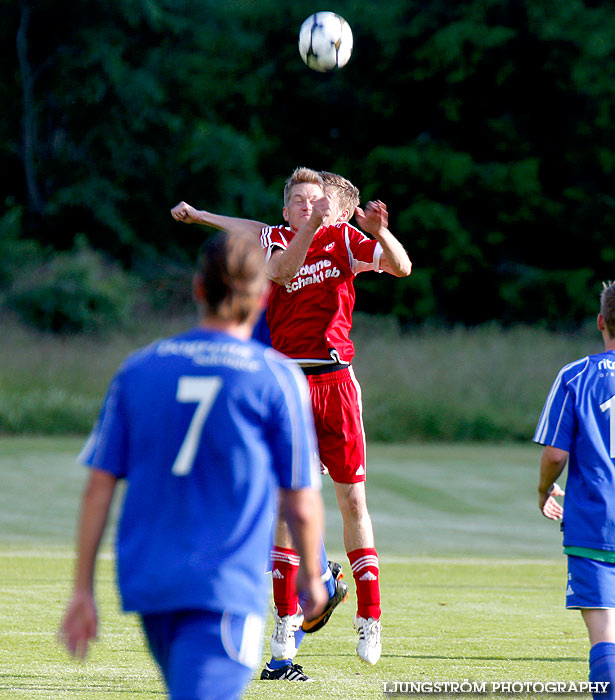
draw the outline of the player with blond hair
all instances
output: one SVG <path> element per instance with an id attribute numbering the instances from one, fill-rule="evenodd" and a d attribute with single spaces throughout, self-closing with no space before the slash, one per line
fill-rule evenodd
<path id="1" fill-rule="evenodd" d="M 402 276 L 410 275 L 411 263 L 404 248 L 388 229 L 388 213 L 382 201 L 370 202 L 364 210 L 356 206 L 355 216 L 360 226 L 375 238 L 369 238 L 345 221 L 334 223 L 342 210 L 350 216 L 358 198 L 358 191 L 346 180 L 349 198 L 337 200 L 337 185 L 327 183 L 327 178 L 339 178 L 333 174 L 324 174 L 305 168 L 298 168 L 287 181 L 284 190 L 283 216 L 288 225 L 262 228 L 261 241 L 266 251 L 268 276 L 275 282 L 267 306 L 267 320 L 273 346 L 301 365 L 310 385 L 321 459 L 333 479 L 344 526 L 344 542 L 356 584 L 358 606 L 355 625 L 359 638 L 357 653 L 368 664 L 377 663 L 381 653 L 379 565 L 365 494 L 366 460 L 360 389 L 350 364 L 355 350 L 349 336 L 355 297 L 353 282 L 357 274 L 371 270 Z M 294 632 L 304 620 L 291 586 L 287 585 L 285 602 L 278 607 L 271 650 L 276 658 L 293 658 L 295 651 Z M 299 560 L 291 546 L 280 546 L 278 536 L 272 555 L 283 580 L 291 582 Z M 228 218 L 197 211 L 181 202 L 172 212 L 176 220 L 226 226 Z M 260 222 L 246 222 L 256 230 Z"/>
<path id="2" fill-rule="evenodd" d="M 348 222 L 354 215 L 356 209 L 359 205 L 360 201 L 360 190 L 345 178 L 338 174 L 326 171 L 321 171 L 320 174 L 324 184 L 326 194 L 333 198 L 337 206 L 337 215 L 335 219 L 335 223 Z"/>

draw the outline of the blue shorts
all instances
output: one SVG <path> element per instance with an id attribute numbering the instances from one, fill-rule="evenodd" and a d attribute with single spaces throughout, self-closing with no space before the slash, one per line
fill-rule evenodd
<path id="1" fill-rule="evenodd" d="M 566 592 L 566 608 L 573 609 L 591 608 L 600 609 L 615 608 L 615 564 L 572 555 L 568 555 L 568 576 Z"/>
<path id="2" fill-rule="evenodd" d="M 245 686 L 250 680 L 254 669 L 261 659 L 263 619 L 256 615 L 241 616 L 201 610 L 195 610 L 141 615 L 142 625 L 152 654 L 161 669 L 171 700 L 234 700 L 240 697 Z"/>

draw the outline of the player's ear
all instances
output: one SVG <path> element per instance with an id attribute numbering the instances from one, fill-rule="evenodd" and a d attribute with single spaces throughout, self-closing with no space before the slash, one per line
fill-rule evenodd
<path id="1" fill-rule="evenodd" d="M 287 222 L 289 221 L 288 212 L 288 211 L 287 207 L 283 207 L 283 209 L 282 211 L 284 220 Z"/>
<path id="2" fill-rule="evenodd" d="M 597 327 L 600 332 L 602 332 L 606 330 L 606 325 L 605 321 L 604 316 L 600 313 L 597 318 Z"/>

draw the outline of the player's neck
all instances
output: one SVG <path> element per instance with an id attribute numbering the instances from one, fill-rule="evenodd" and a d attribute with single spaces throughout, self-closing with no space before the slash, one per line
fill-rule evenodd
<path id="1" fill-rule="evenodd" d="M 207 330 L 211 330 L 227 334 L 242 340 L 246 340 L 251 337 L 252 327 L 250 323 L 239 323 L 235 321 L 228 321 L 215 316 L 205 316 L 199 320 L 199 327 Z"/>

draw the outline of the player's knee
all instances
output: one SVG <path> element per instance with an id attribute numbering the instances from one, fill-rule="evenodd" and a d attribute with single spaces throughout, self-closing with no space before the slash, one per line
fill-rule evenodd
<path id="1" fill-rule="evenodd" d="M 364 493 L 356 489 L 352 489 L 345 492 L 339 502 L 342 515 L 354 521 L 358 521 L 368 517 L 368 511 Z"/>

